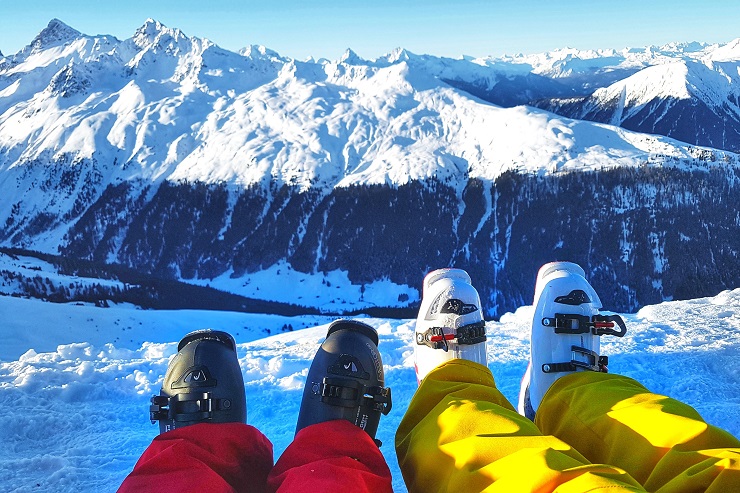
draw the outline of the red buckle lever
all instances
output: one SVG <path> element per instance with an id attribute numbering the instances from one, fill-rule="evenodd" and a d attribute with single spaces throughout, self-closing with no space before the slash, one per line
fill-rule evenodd
<path id="1" fill-rule="evenodd" d="M 429 338 L 430 342 L 441 342 L 444 340 L 450 341 L 456 338 L 455 334 L 444 334 L 442 335 L 434 335 Z"/>
<path id="2" fill-rule="evenodd" d="M 600 321 L 596 321 L 598 322 L 593 322 L 593 326 L 596 328 L 613 328 L 615 325 L 615 323 L 610 321 L 602 322 Z"/>

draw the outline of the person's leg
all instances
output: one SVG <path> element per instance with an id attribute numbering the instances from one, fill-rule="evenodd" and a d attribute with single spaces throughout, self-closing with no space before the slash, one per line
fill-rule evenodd
<path id="1" fill-rule="evenodd" d="M 496 388 L 492 374 L 487 367 L 462 359 L 454 359 L 439 366 L 426 375 L 413 398 L 396 434 L 396 452 L 406 484 L 410 493 L 448 491 L 472 492 L 491 491 L 564 491 L 580 492 L 591 491 L 644 491 L 640 485 L 625 472 L 613 466 L 592 464 L 572 447 L 554 436 L 544 436 L 530 420 L 518 414 Z"/>
<path id="2" fill-rule="evenodd" d="M 375 492 L 392 492 L 391 474 L 374 438 L 382 415 L 389 413 L 391 406 L 390 389 L 384 387 L 384 374 L 376 330 L 361 322 L 352 320 L 338 320 L 330 325 L 325 339 L 314 358 L 308 373 L 296 427 L 295 439 L 279 459 L 268 480 L 270 490 L 282 493 L 332 491 Z"/>
<path id="3" fill-rule="evenodd" d="M 152 442 L 118 490 L 125 493 L 158 491 L 175 493 L 208 491 L 220 493 L 265 492 L 267 476 L 273 466 L 272 445 L 267 438 L 254 427 L 246 425 L 246 400 L 243 381 L 233 337 L 222 331 L 203 330 L 187 334 L 178 345 L 178 352 L 169 363 L 160 393 L 151 399 L 150 416 L 153 422 L 159 422 L 160 434 Z"/>
<path id="4" fill-rule="evenodd" d="M 583 269 L 569 262 L 554 262 L 543 266 L 537 275 L 532 326 L 530 364 L 522 383 L 519 411 L 532 419 L 545 434 L 551 434 L 570 444 L 592 462 L 612 464 L 625 470 L 650 491 L 703 491 L 708 488 L 718 488 L 723 491 L 740 490 L 738 441 L 724 431 L 706 424 L 694 409 L 673 399 L 651 393 L 636 381 L 622 376 L 605 373 L 608 360 L 599 354 L 601 335 L 624 336 L 627 327 L 618 315 L 602 314 L 598 295 L 587 281 Z"/>
<path id="5" fill-rule="evenodd" d="M 261 493 L 265 491 L 267 477 L 273 465 L 272 443 L 254 427 L 240 423 L 220 423 L 216 424 L 198 424 L 180 428 L 161 434 L 154 439 L 120 487 L 119 493 L 157 492 L 168 493 L 200 493 L 204 492 L 221 493 Z"/>
<path id="6" fill-rule="evenodd" d="M 314 424 L 300 430 L 294 440 L 281 456 L 269 476 L 268 483 L 269 491 L 284 493 L 311 493 L 329 491 L 367 493 L 392 493 L 392 485 L 391 474 L 386 462 L 375 442 L 365 431 L 346 420 L 337 420 Z"/>
<path id="7" fill-rule="evenodd" d="M 563 376 L 552 385 L 544 397 L 536 413 L 535 422 L 543 433 L 553 435 L 570 444 L 590 461 L 613 464 L 627 471 L 650 491 L 740 491 L 740 441 L 725 431 L 706 423 L 693 408 L 672 398 L 651 393 L 637 381 L 623 376 L 594 372 L 579 372 Z"/>
<path id="8" fill-rule="evenodd" d="M 334 321 L 329 327 L 326 338 L 317 351 L 307 375 L 296 427 L 296 434 L 305 427 L 326 421 L 347 420 L 365 431 L 372 440 L 375 436 L 381 416 L 390 412 L 392 406 L 390 389 L 384 386 L 384 372 L 381 355 L 378 349 L 379 338 L 374 328 L 360 321 L 342 319 Z"/>

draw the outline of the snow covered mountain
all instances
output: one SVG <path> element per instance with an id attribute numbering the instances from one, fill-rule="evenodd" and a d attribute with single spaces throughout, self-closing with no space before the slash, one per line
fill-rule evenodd
<path id="1" fill-rule="evenodd" d="M 680 60 L 646 68 L 629 77 L 597 90 L 588 97 L 569 99 L 554 99 L 540 106 L 565 116 L 609 123 L 637 131 L 671 136 L 680 140 L 736 151 L 740 148 L 740 76 L 738 71 L 740 54 L 739 48 L 731 60 L 717 59 L 715 54 L 703 60 Z"/>
<path id="2" fill-rule="evenodd" d="M 738 285 L 738 222 L 732 209 L 738 185 L 738 155 L 600 124 L 568 119 L 529 106 L 501 107 L 482 100 L 500 96 L 514 102 L 575 95 L 613 82 L 621 76 L 665 69 L 667 61 L 711 53 L 732 68 L 732 46 L 677 45 L 661 51 L 587 52 L 562 51 L 540 56 L 457 60 L 415 55 L 402 49 L 370 62 L 349 51 L 339 61 L 287 59 L 266 48 L 251 46 L 237 54 L 149 19 L 130 39 L 84 35 L 55 19 L 25 49 L 0 61 L 0 243 L 102 262 L 116 262 L 159 276 L 211 283 L 257 297 L 249 278 L 261 272 L 290 271 L 347 279 L 360 299 L 376 282 L 397 285 L 399 306 L 417 298 L 408 289 L 424 270 L 455 264 L 475 274 L 495 316 L 531 297 L 525 282 L 543 261 L 564 257 L 583 263 L 621 310 L 673 297 L 700 296 Z M 710 248 L 711 262 L 698 260 Z"/>
<path id="3" fill-rule="evenodd" d="M 510 56 L 495 58 L 453 60 L 407 54 L 409 63 L 420 67 L 454 86 L 495 104 L 507 107 L 524 104 L 543 108 L 567 117 L 613 124 L 635 131 L 669 136 L 689 143 L 736 151 L 740 148 L 740 114 L 738 82 L 738 70 L 740 66 L 740 38 L 725 44 L 675 43 L 663 46 L 617 50 L 575 50 L 566 48 L 542 54 Z"/>
<path id="4" fill-rule="evenodd" d="M 453 179 L 460 174 L 491 180 L 507 170 L 539 170 L 610 167 L 618 154 L 624 164 L 639 162 L 654 154 L 691 158 L 691 148 L 678 143 L 565 121 L 530 109 L 507 110 L 484 104 L 448 84 L 466 85 L 499 93 L 501 84 L 517 77 L 548 79 L 547 87 L 557 84 L 570 94 L 578 85 L 565 80 L 594 77 L 598 86 L 605 74 L 622 73 L 667 60 L 667 55 L 606 52 L 556 52 L 540 58 L 457 60 L 415 55 L 400 49 L 376 60 L 365 61 L 349 50 L 339 61 L 302 62 L 284 58 L 263 47 L 248 47 L 239 54 L 224 50 L 207 40 L 190 37 L 150 19 L 124 42 L 108 36 L 87 37 L 55 19 L 20 53 L 2 60 L 0 67 L 0 143 L 2 171 L 35 163 L 93 162 L 85 167 L 90 180 L 111 183 L 134 179 L 237 183 L 242 186 L 271 181 L 308 188 L 319 185 L 330 188 L 355 183 L 403 183 L 428 178 Z M 644 86 L 653 86 L 655 77 L 640 76 Z M 731 72 L 732 62 L 722 62 L 726 73 Z M 660 65 L 653 71 L 662 74 L 669 65 Z M 727 45 L 722 52 L 729 59 L 733 52 Z M 673 85 L 680 86 L 682 82 L 669 73 Z M 551 89 L 534 94 L 529 100 L 555 90 Z M 705 93 L 718 93 L 711 87 L 703 87 Z M 606 135 L 614 142 L 602 145 Z"/>

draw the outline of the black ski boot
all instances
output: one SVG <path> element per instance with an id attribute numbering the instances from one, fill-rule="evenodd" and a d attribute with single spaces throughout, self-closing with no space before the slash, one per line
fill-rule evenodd
<path id="1" fill-rule="evenodd" d="M 344 419 L 351 422 L 365 431 L 380 447 L 380 441 L 375 438 L 381 414 L 388 414 L 391 409 L 391 389 L 384 387 L 384 372 L 380 354 L 378 350 L 378 336 L 376 330 L 361 322 L 350 320 L 337 320 L 330 325 L 326 338 L 314 358 L 307 377 L 297 424 L 296 433 L 309 425 L 332 420 Z"/>
<path id="2" fill-rule="evenodd" d="M 200 330 L 187 334 L 178 345 L 178 352 L 170 362 L 166 373 L 160 395 L 151 397 L 150 418 L 152 422 L 159 421 L 160 434 L 181 427 L 205 422 L 209 423 L 246 422 L 246 399 L 243 379 L 236 352 L 236 346 L 234 338 L 226 332 L 210 330 Z"/>

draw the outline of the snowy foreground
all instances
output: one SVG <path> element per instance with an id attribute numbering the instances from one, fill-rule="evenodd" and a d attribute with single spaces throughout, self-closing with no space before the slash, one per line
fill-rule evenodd
<path id="1" fill-rule="evenodd" d="M 0 296 L 0 338 L 0 439 L 4 452 L 0 457 L 0 483 L 5 491 L 114 492 L 158 430 L 148 420 L 148 398 L 158 390 L 170 356 L 175 352 L 177 341 L 189 330 L 208 327 L 230 331 L 235 335 L 246 384 L 249 423 L 261 429 L 274 443 L 276 459 L 291 441 L 308 366 L 331 320 L 324 317 L 286 317 L 198 311 L 157 312 L 118 307 L 105 309 L 86 306 L 60 305 Z M 623 340 L 604 339 L 604 353 L 611 356 L 610 370 L 637 378 L 653 391 L 675 397 L 694 405 L 706 420 L 740 436 L 740 370 L 736 360 L 740 351 L 740 288 L 711 298 L 652 305 L 625 317 L 629 331 Z M 387 384 L 393 388 L 394 406 L 390 415 L 382 418 L 378 437 L 385 443 L 381 448 L 392 470 L 395 491 L 405 491 L 393 448 L 394 432 L 416 388 L 411 341 L 415 321 L 367 319 L 379 331 Z M 502 392 L 514 402 L 528 354 L 528 326 L 533 308 L 525 307 L 487 325 L 489 365 Z M 281 333 L 281 327 L 289 323 L 296 331 Z"/>

